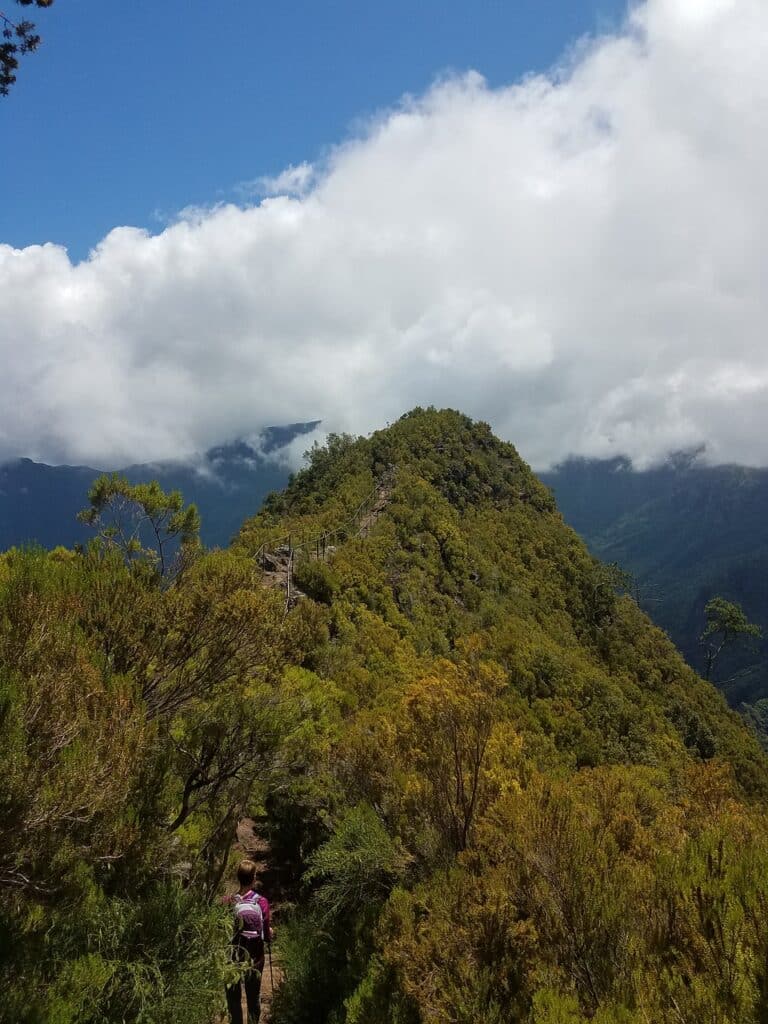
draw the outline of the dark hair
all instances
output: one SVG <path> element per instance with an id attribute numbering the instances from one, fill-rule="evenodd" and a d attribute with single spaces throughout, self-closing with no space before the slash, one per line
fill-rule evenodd
<path id="1" fill-rule="evenodd" d="M 237 870 L 237 877 L 238 881 L 241 886 L 251 886 L 254 880 L 256 871 L 256 864 L 252 861 L 248 859 L 244 859 L 239 863 Z"/>

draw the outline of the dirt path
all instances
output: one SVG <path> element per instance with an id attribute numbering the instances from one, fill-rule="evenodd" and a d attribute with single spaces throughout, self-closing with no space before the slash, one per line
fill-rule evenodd
<path id="1" fill-rule="evenodd" d="M 264 892 L 270 900 L 273 928 L 277 930 L 276 912 L 279 918 L 280 903 L 271 898 L 270 880 L 275 878 L 271 862 L 269 845 L 260 833 L 258 823 L 250 818 L 241 818 L 237 826 L 237 840 L 234 848 L 241 856 L 253 860 L 257 868 L 257 877 L 264 882 Z M 278 948 L 273 947 L 267 954 L 262 978 L 261 993 L 261 1012 L 259 1024 L 266 1024 L 270 1021 L 273 996 L 283 977 Z M 247 1010 L 243 992 L 243 1021 L 247 1020 Z M 235 888 L 236 882 L 231 878 L 231 889 Z M 222 1018 L 216 1024 L 224 1024 L 226 1018 Z"/>
<path id="2" fill-rule="evenodd" d="M 262 579 L 263 586 L 270 588 L 279 588 L 285 590 L 291 569 L 290 552 L 266 552 L 263 557 L 264 563 L 264 571 Z"/>
<path id="3" fill-rule="evenodd" d="M 358 537 L 366 537 L 377 520 L 379 516 L 384 510 L 389 502 L 391 495 L 391 488 L 386 487 L 382 487 L 379 491 L 373 505 L 360 522 L 358 533 Z"/>
<path id="4" fill-rule="evenodd" d="M 279 882 L 271 862 L 269 844 L 259 830 L 259 823 L 253 819 L 243 817 L 238 823 L 235 850 L 254 861 L 257 867 L 257 877 L 262 881 L 264 893 L 270 900 L 273 924 L 276 930 L 276 911 L 279 919 Z M 286 547 L 272 551 L 264 551 L 262 555 L 263 575 L 263 585 L 270 588 L 280 588 L 286 592 L 288 602 L 298 596 L 303 596 L 293 585 L 292 577 L 293 563 L 292 551 Z M 260 1024 L 266 1024 L 270 1021 L 273 997 L 284 976 L 278 947 L 268 950 L 262 979 Z M 356 536 L 363 539 L 367 536 L 390 501 L 392 490 L 391 484 L 387 483 L 379 488 L 372 505 L 359 521 Z M 243 1001 L 243 1019 L 247 1020 L 245 1003 Z M 310 559 L 318 556 L 310 551 Z"/>
<path id="5" fill-rule="evenodd" d="M 326 553 L 332 553 L 337 549 L 330 543 L 335 537 L 335 531 L 327 531 L 322 540 L 322 550 L 318 541 L 315 550 L 311 544 L 303 543 L 292 549 L 288 546 L 282 546 L 272 550 L 261 549 L 258 555 L 263 570 L 262 583 L 266 588 L 283 590 L 286 596 L 286 611 L 299 599 L 305 596 L 296 586 L 293 579 L 295 552 L 303 552 L 302 558 L 326 561 Z M 393 488 L 388 484 L 383 484 L 379 488 L 371 506 L 358 522 L 356 531 L 352 536 L 363 539 L 367 536 L 390 501 Z M 326 538 L 330 538 L 329 545 L 326 549 Z"/>

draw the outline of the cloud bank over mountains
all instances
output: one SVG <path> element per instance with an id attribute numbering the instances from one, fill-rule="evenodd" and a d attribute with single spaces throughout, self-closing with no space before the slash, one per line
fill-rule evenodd
<path id="1" fill-rule="evenodd" d="M 766 0 L 650 0 L 634 8 L 621 33 L 581 43 L 556 71 L 492 90 L 477 73 L 443 79 L 428 91 L 376 116 L 360 134 L 334 149 L 322 166 L 301 165 L 266 183 L 261 204 L 189 212 L 157 236 L 123 226 L 109 233 L 87 260 L 74 266 L 61 246 L 0 247 L 0 458 L 18 455 L 102 465 L 176 457 L 269 425 L 322 417 L 324 428 L 367 432 L 417 404 L 451 405 L 487 420 L 539 468 L 570 454 L 628 454 L 640 464 L 706 440 L 711 460 L 768 464 L 768 16 Z"/>

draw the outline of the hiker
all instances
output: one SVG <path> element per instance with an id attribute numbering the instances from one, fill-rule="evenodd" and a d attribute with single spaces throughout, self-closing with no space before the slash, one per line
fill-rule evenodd
<path id="1" fill-rule="evenodd" d="M 235 929 L 232 941 L 232 958 L 239 963 L 249 962 L 243 978 L 247 1004 L 248 1024 L 255 1024 L 259 1021 L 261 980 L 264 963 L 264 949 L 265 923 L 261 900 L 265 903 L 267 928 L 269 927 L 269 903 L 257 894 L 255 887 L 256 866 L 253 861 L 247 859 L 240 862 L 237 870 L 238 892 L 225 899 L 233 908 Z M 243 1024 L 242 1009 L 241 982 L 240 981 L 226 988 L 227 1003 L 231 1024 Z M 267 938 L 271 937 L 271 930 L 267 930 Z"/>

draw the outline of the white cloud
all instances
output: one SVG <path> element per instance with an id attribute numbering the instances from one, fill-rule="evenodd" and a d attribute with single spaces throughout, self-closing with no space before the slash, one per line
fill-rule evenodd
<path id="1" fill-rule="evenodd" d="M 304 455 L 311 450 L 314 444 L 325 445 L 329 433 L 319 428 L 307 434 L 299 436 L 272 455 L 293 471 L 300 469 L 304 463 Z"/>
<path id="2" fill-rule="evenodd" d="M 309 190 L 315 179 L 315 168 L 306 161 L 298 165 L 290 165 L 277 175 L 273 177 L 263 176 L 257 179 L 252 185 L 252 189 L 262 195 L 290 194 L 302 196 Z"/>
<path id="3" fill-rule="evenodd" d="M 761 0 L 650 0 L 634 9 L 623 32 L 581 45 L 558 72 L 491 90 L 476 73 L 442 81 L 422 97 L 409 98 L 332 152 L 322 171 L 300 164 L 268 184 L 276 194 L 247 209 L 229 205 L 190 212 L 155 237 L 129 227 L 113 230 L 87 261 L 74 266 L 54 244 L 17 251 L 0 245 L 0 453 L 103 464 L 177 456 L 268 425 L 322 417 L 323 429 L 368 432 L 416 404 L 451 405 L 488 420 L 539 467 L 572 453 L 605 455 L 623 451 L 642 463 L 705 439 L 713 458 L 768 464 L 768 190 L 768 4 Z"/>

